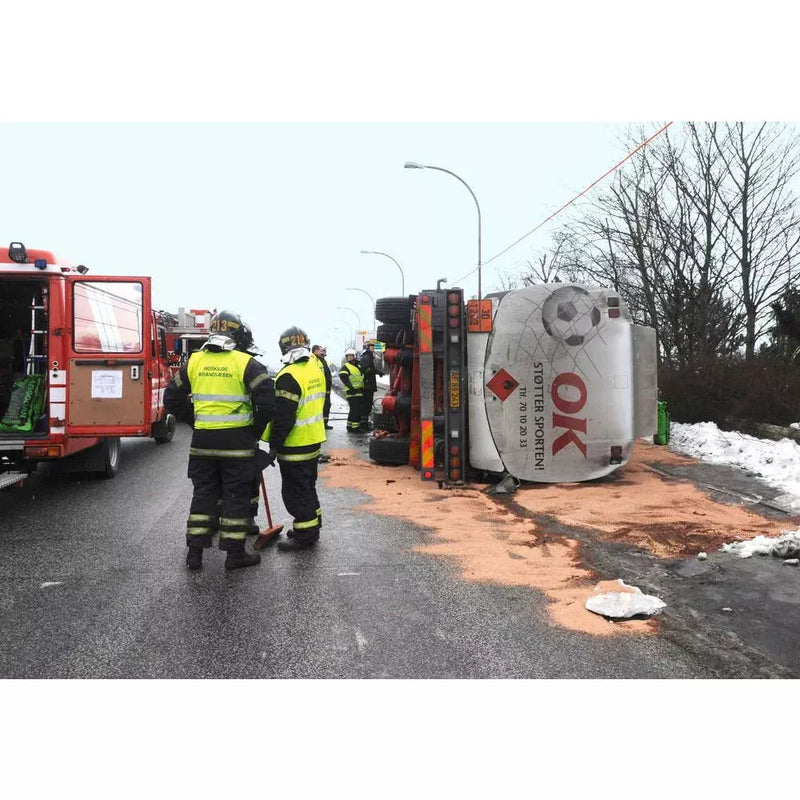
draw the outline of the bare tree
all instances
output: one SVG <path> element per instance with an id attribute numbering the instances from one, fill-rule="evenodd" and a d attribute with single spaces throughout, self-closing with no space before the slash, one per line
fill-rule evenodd
<path id="1" fill-rule="evenodd" d="M 796 201 L 789 184 L 798 167 L 797 144 L 780 125 L 688 123 L 674 136 L 665 134 L 634 155 L 615 175 L 611 186 L 575 214 L 556 236 L 552 251 L 528 262 L 528 271 L 519 277 L 525 282 L 552 279 L 563 272 L 590 282 L 613 287 L 625 296 L 635 320 L 656 327 L 661 359 L 675 368 L 691 367 L 696 361 L 731 354 L 744 345 L 747 358 L 753 357 L 756 341 L 767 332 L 772 320 L 771 304 L 784 292 L 800 249 L 800 231 Z M 647 135 L 642 129 L 625 144 L 629 149 Z"/>
<path id="2" fill-rule="evenodd" d="M 751 127 L 738 122 L 712 129 L 713 140 L 718 154 L 725 166 L 725 183 L 718 188 L 717 195 L 726 215 L 726 224 L 719 227 L 738 268 L 738 284 L 735 294 L 745 310 L 745 354 L 748 359 L 754 358 L 757 340 L 768 331 L 771 324 L 771 305 L 781 296 L 790 280 L 792 266 L 800 251 L 800 232 L 796 198 L 789 184 L 798 171 L 798 143 L 796 137 L 788 136 L 785 125 L 765 123 Z"/>

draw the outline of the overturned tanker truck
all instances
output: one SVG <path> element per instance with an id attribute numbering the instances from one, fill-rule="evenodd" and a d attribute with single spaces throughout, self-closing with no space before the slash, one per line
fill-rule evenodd
<path id="1" fill-rule="evenodd" d="M 633 323 L 629 309 L 619 293 L 611 289 L 556 283 L 537 285 L 467 301 L 459 288 L 428 290 L 409 297 L 377 299 L 378 339 L 384 343 L 383 370 L 390 375 L 390 387 L 373 419 L 375 430 L 368 446 L 371 459 L 377 463 L 410 464 L 420 469 L 421 480 L 455 484 L 468 480 L 485 480 L 509 491 L 520 482 L 574 482 L 604 477 L 628 461 L 636 438 L 657 433 L 657 362 L 655 329 Z"/>

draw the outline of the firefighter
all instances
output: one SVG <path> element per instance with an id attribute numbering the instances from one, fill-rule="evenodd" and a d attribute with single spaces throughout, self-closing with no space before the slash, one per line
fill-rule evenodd
<path id="1" fill-rule="evenodd" d="M 359 360 L 364 376 L 364 393 L 362 405 L 362 410 L 360 423 L 363 430 L 369 430 L 369 416 L 372 410 L 374 396 L 377 390 L 376 371 L 374 351 L 374 342 L 367 342 Z M 384 376 L 381 371 L 379 375 Z"/>
<path id="2" fill-rule="evenodd" d="M 326 360 L 327 351 L 325 347 L 321 345 L 313 345 L 311 349 L 312 353 L 311 360 L 317 362 L 324 375 L 325 385 L 325 399 L 323 411 L 324 426 L 326 430 L 332 429 L 329 420 L 331 405 L 331 400 L 330 396 L 332 385 L 332 377 L 329 365 Z M 326 463 L 330 461 L 330 456 L 324 451 L 320 453 L 318 463 Z"/>
<path id="3" fill-rule="evenodd" d="M 246 552 L 245 544 L 250 512 L 250 488 L 256 467 L 255 444 L 273 415 L 275 402 L 273 386 L 265 368 L 244 351 L 252 346 L 252 336 L 238 315 L 228 311 L 219 311 L 211 320 L 209 338 L 178 372 L 165 391 L 164 404 L 167 411 L 194 428 L 189 455 L 188 476 L 192 481 L 194 489 L 187 525 L 186 541 L 188 548 L 186 563 L 190 570 L 201 570 L 203 549 L 211 546 L 213 533 L 219 530 L 219 548 L 227 552 L 225 569 L 229 570 L 259 564 L 260 555 Z"/>
<path id="4" fill-rule="evenodd" d="M 347 432 L 357 432 L 360 427 L 362 414 L 364 379 L 362 368 L 356 359 L 356 351 L 352 348 L 345 350 L 345 360 L 339 372 L 339 376 L 345 388 L 345 393 L 349 406 L 349 412 L 347 422 Z"/>
<path id="5" fill-rule="evenodd" d="M 325 389 L 326 393 L 325 404 L 323 412 L 324 421 L 326 430 L 330 430 L 334 428 L 329 423 L 331 405 L 330 392 L 331 394 L 332 378 L 331 371 L 326 359 L 327 353 L 327 349 L 321 345 L 314 345 L 312 348 L 312 356 L 316 358 L 325 376 Z"/>
<path id="6" fill-rule="evenodd" d="M 322 522 L 322 514 L 316 490 L 318 462 L 322 444 L 326 439 L 324 420 L 325 388 L 324 374 L 316 361 L 311 359 L 310 340 L 304 331 L 297 327 L 290 327 L 280 336 L 279 345 L 285 366 L 275 378 L 275 416 L 262 437 L 270 444 L 270 456 L 278 460 L 282 481 L 282 498 L 285 506 L 293 518 L 293 527 L 287 534 L 287 540 L 278 541 L 277 548 L 283 551 L 293 551 L 313 547 L 319 539 Z"/>

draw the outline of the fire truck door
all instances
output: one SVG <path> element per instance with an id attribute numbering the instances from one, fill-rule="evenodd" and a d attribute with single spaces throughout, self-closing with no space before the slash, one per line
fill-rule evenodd
<path id="1" fill-rule="evenodd" d="M 150 434 L 150 379 L 149 374 L 152 333 L 150 309 L 150 277 L 75 277 L 69 276 L 67 290 L 67 314 L 71 323 L 69 352 L 66 432 L 72 435 L 100 435 L 133 436 Z"/>

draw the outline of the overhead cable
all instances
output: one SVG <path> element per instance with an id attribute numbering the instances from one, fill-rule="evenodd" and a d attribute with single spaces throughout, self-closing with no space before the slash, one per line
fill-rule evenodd
<path id="1" fill-rule="evenodd" d="M 666 124 L 654 134 L 640 144 L 615 165 L 604 173 L 583 190 L 533 228 L 494 256 L 483 262 L 482 266 L 484 267 L 507 252 L 536 231 L 585 194 L 606 177 L 621 166 L 637 152 L 670 127 L 674 123 L 671 121 Z M 477 271 L 480 267 L 476 266 L 466 274 L 448 285 L 456 285 Z"/>

